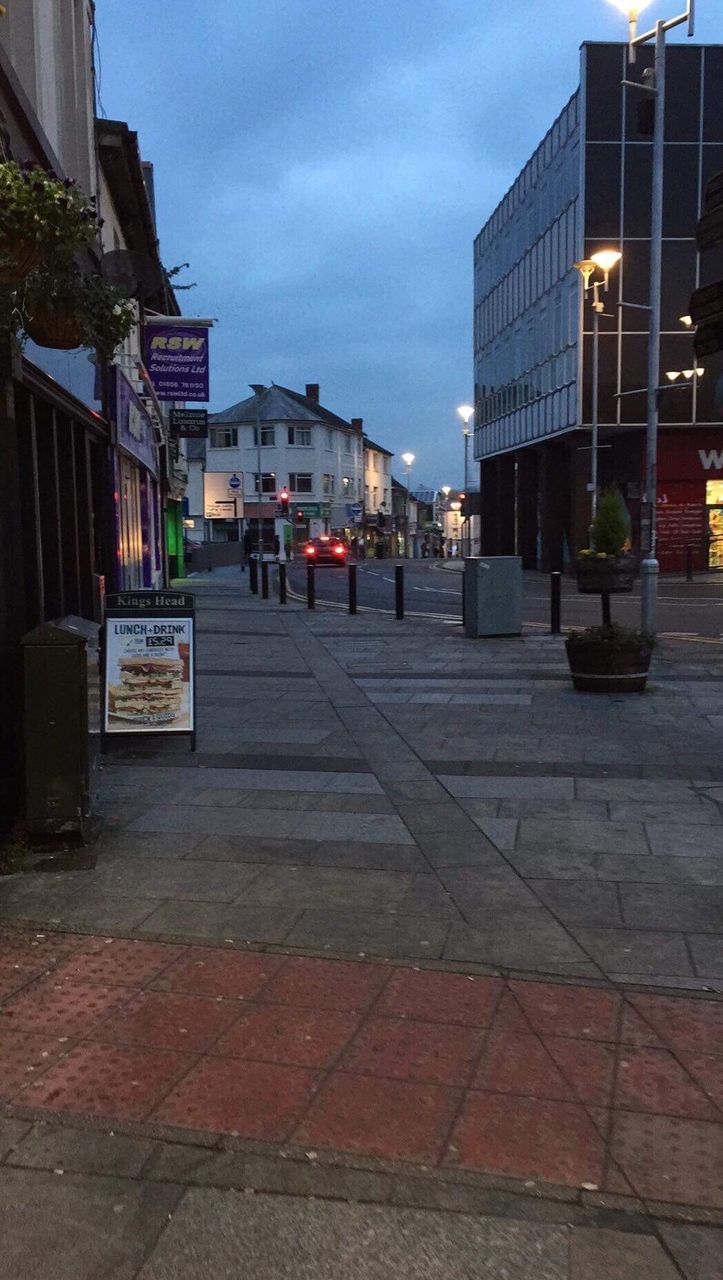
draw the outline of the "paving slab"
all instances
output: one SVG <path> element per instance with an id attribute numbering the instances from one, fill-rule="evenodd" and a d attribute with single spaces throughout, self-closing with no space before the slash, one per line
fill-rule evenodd
<path id="1" fill-rule="evenodd" d="M 7 1165 L 72 1173 L 88 1173 L 118 1177 L 138 1177 L 155 1149 L 155 1143 L 150 1139 L 138 1138 L 106 1130 L 77 1129 L 59 1125 L 40 1123 L 32 1126 L 7 1159 Z"/>
<path id="2" fill-rule="evenodd" d="M 577 1228 L 572 1231 L 570 1241 L 570 1280 L 654 1280 L 680 1280 L 679 1273 L 656 1237 L 652 1235 L 636 1235 L 609 1230 Z"/>

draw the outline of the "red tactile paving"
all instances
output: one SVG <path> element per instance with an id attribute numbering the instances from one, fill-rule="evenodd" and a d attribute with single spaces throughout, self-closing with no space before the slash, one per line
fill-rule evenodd
<path id="1" fill-rule="evenodd" d="M 193 1057 L 168 1051 L 85 1042 L 77 1046 L 39 1080 L 30 1085 L 23 1099 L 28 1105 L 60 1109 L 82 1114 L 109 1115 L 124 1119 L 142 1119 L 194 1061 Z"/>
<path id="2" fill-rule="evenodd" d="M 459 1091 L 428 1084 L 339 1073 L 331 1076 L 294 1135 L 294 1140 L 321 1147 L 391 1159 L 430 1162 L 438 1160 L 443 1151 L 449 1127 L 459 1102 Z"/>
<path id="3" fill-rule="evenodd" d="M 377 1010 L 384 1015 L 485 1027 L 489 1024 L 503 985 L 500 979 L 430 971 L 400 969 L 395 972 L 384 993 Z"/>
<path id="4" fill-rule="evenodd" d="M 339 1064 L 342 1070 L 392 1078 L 455 1086 L 468 1085 L 475 1061 L 481 1051 L 484 1031 L 457 1025 L 425 1023 L 403 1019 L 375 1018 L 367 1022 L 359 1033 Z"/>
<path id="5" fill-rule="evenodd" d="M 226 1057 L 236 1057 L 310 1067 L 325 1067 L 331 1064 L 354 1032 L 358 1022 L 358 1015 L 326 1010 L 299 1009 L 282 1005 L 261 1005 L 247 1009 L 233 1028 L 218 1041 L 214 1048 L 214 1054 Z"/>
<path id="6" fill-rule="evenodd" d="M 294 957 L 285 961 L 282 968 L 261 993 L 261 999 L 266 1002 L 296 1005 L 300 1007 L 327 1009 L 343 1012 L 367 1008 L 383 987 L 389 976 L 390 970 L 378 965 L 364 965 L 341 961 Z"/>
<path id="7" fill-rule="evenodd" d="M 665 1049 L 625 1048 L 620 1057 L 615 1102 L 618 1109 L 708 1120 L 723 1118 L 681 1064 Z"/>
<path id="8" fill-rule="evenodd" d="M 247 1137 L 268 1141 L 284 1141 L 310 1101 L 317 1081 L 317 1072 L 299 1067 L 217 1058 L 206 1058 L 195 1067 L 154 1112 L 153 1120 L 194 1129 L 208 1129 L 242 1134 Z"/>
<path id="9" fill-rule="evenodd" d="M 584 1108 L 575 1103 L 469 1092 L 451 1138 L 447 1162 L 466 1167 L 578 1186 L 585 1183 L 601 1186 L 604 1163 L 604 1145 L 600 1134 Z"/>
<path id="10" fill-rule="evenodd" d="M 47 935 L 12 930 L 0 934 L 0 1057 L 0 1101 L 13 1105 L 140 1121 L 335 1150 L 349 1155 L 456 1167 L 686 1204 L 713 1205 L 721 1198 L 715 1184 L 723 1078 L 723 1010 L 712 1001 L 675 995 L 621 994 L 606 988 L 420 970 L 385 964 L 259 954 L 198 946 L 179 947 L 142 941 Z"/>
<path id="11" fill-rule="evenodd" d="M 218 997 L 245 999 L 252 999 L 276 973 L 284 962 L 284 957 L 231 951 L 220 951 L 209 948 L 192 948 L 149 984 L 156 989 Z"/>
<path id="12" fill-rule="evenodd" d="M 209 1048 L 218 1038 L 239 1016 L 240 1011 L 237 1003 L 198 996 L 146 991 L 138 994 L 120 1010 L 96 1029 L 95 1038 L 112 1043 L 131 1044 L 190 1052 L 199 1052 Z"/>

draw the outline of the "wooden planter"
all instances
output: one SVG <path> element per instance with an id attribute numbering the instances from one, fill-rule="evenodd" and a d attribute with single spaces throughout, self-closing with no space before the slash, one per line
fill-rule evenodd
<path id="1" fill-rule="evenodd" d="M 578 591 L 582 593 L 601 594 L 605 593 L 616 594 L 632 592 L 634 579 L 634 559 L 628 556 L 599 558 L 592 555 L 577 558 L 576 565 Z"/>
<path id="2" fill-rule="evenodd" d="M 42 260 L 42 250 L 40 244 L 36 241 L 17 238 L 7 241 L 0 240 L 0 285 L 14 287 L 20 284 L 22 280 L 39 266 Z"/>
<path id="3" fill-rule="evenodd" d="M 51 307 L 39 299 L 28 302 L 28 309 L 30 313 L 24 326 L 29 337 L 38 345 L 54 349 L 69 350 L 81 346 L 83 338 L 83 326 L 79 317 L 67 309 Z"/>
<path id="4" fill-rule="evenodd" d="M 598 641 L 581 641 L 569 636 L 565 643 L 574 687 L 577 691 L 612 693 L 632 692 L 641 693 L 645 690 L 652 650 L 649 646 L 642 644 L 621 645 L 619 641 L 611 643 L 602 639 Z"/>

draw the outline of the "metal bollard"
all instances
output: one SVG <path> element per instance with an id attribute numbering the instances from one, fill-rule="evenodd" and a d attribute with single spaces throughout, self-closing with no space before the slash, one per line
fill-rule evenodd
<path id="1" fill-rule="evenodd" d="M 395 600 L 396 620 L 404 620 L 404 566 L 400 565 L 395 567 Z"/>
<path id="2" fill-rule="evenodd" d="M 251 593 L 258 594 L 258 561 L 253 555 L 249 561 L 249 584 Z"/>
<path id="3" fill-rule="evenodd" d="M 284 606 L 287 602 L 287 571 L 285 562 L 280 562 L 278 567 L 279 579 L 279 603 Z"/>
<path id="4" fill-rule="evenodd" d="M 312 611 L 315 607 L 315 566 L 311 563 L 307 563 L 307 607 Z"/>
<path id="5" fill-rule="evenodd" d="M 466 592 L 466 569 L 463 567 L 461 578 L 462 576 L 462 599 L 461 603 L 462 611 L 462 626 L 464 627 L 466 623 L 466 608 L 465 604 Z"/>
<path id="6" fill-rule="evenodd" d="M 268 563 L 264 560 L 261 565 L 261 581 L 262 589 L 261 591 L 262 599 L 269 599 L 269 570 Z"/>
<path id="7" fill-rule="evenodd" d="M 355 615 L 357 612 L 357 564 L 349 564 L 348 569 L 348 610 L 350 615 Z"/>
<path id="8" fill-rule="evenodd" d="M 550 626 L 551 634 L 556 635 L 561 634 L 561 572 L 555 571 L 550 574 Z"/>
<path id="9" fill-rule="evenodd" d="M 688 545 L 686 549 L 686 581 L 691 582 L 693 581 L 693 546 Z"/>

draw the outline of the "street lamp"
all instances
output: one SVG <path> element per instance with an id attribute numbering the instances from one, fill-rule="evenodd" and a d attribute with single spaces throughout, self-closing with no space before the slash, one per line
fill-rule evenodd
<path id="1" fill-rule="evenodd" d="M 405 464 L 407 481 L 405 500 L 405 555 L 408 559 L 410 552 L 409 526 L 410 498 L 410 489 L 411 467 L 415 460 L 415 455 L 409 451 L 401 455 L 402 460 Z"/>
<path id="2" fill-rule="evenodd" d="M 458 407 L 457 411 L 464 423 L 463 429 L 464 447 L 464 488 L 466 493 L 469 487 L 469 469 L 468 464 L 469 442 L 472 433 L 469 428 L 469 423 L 474 415 L 474 407 L 468 404 L 463 404 Z M 469 520 L 466 521 L 464 539 L 467 544 L 467 553 L 469 553 Z"/>
<path id="3" fill-rule="evenodd" d="M 592 307 L 593 323 L 592 376 L 591 429 L 591 470 L 590 481 L 587 487 L 591 495 L 591 529 L 597 513 L 598 471 L 599 401 L 599 325 L 600 315 L 604 313 L 604 303 L 599 296 L 601 284 L 607 292 L 609 281 L 609 273 L 621 259 L 621 253 L 616 250 L 601 250 L 591 256 L 573 264 L 582 277 L 584 297 L 592 287 L 593 295 Z M 602 280 L 593 278 L 597 269 L 602 272 Z M 589 542 L 592 549 L 591 531 Z"/>
<path id="4" fill-rule="evenodd" d="M 645 486 L 646 520 L 642 535 L 644 557 L 641 563 L 641 629 L 653 635 L 656 631 L 658 562 L 656 552 L 657 456 L 662 264 L 662 233 L 665 103 L 666 32 L 686 22 L 689 37 L 694 34 L 694 18 L 695 0 L 685 0 L 686 11 L 666 21 L 658 19 L 653 27 L 641 35 L 637 35 L 637 18 L 651 0 L 612 0 L 628 18 L 629 28 L 628 58 L 630 65 L 635 62 L 637 46 L 654 41 L 655 50 L 653 76 L 644 82 L 624 81 L 625 86 L 654 94 L 650 252 L 649 320 L 647 384 L 646 469 Z"/>

